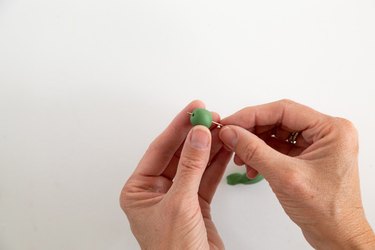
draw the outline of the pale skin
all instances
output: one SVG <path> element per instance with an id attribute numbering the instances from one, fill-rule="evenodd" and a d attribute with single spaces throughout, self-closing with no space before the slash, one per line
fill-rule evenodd
<path id="1" fill-rule="evenodd" d="M 267 104 L 246 108 L 220 121 L 225 127 L 211 130 L 201 126 L 192 127 L 186 114 L 197 107 L 205 107 L 201 101 L 194 101 L 181 111 L 161 135 L 153 141 L 121 192 L 120 203 L 129 220 L 132 230 L 142 249 L 224 249 L 224 245 L 215 227 L 210 214 L 210 204 L 226 167 L 234 151 L 234 160 L 237 165 L 246 165 L 248 177 L 255 177 L 258 172 L 264 176 L 287 214 L 301 229 L 307 241 L 316 249 L 375 249 L 375 235 L 365 217 L 360 194 L 358 171 L 358 140 L 356 130 L 349 121 L 325 115 L 303 105 L 287 100 L 283 100 Z M 292 131 L 301 131 L 295 146 L 285 141 Z M 219 121 L 218 115 L 214 114 L 214 120 Z"/>

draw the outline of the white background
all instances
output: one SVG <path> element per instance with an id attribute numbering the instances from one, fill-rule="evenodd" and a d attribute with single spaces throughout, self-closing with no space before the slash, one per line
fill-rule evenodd
<path id="1" fill-rule="evenodd" d="M 303 1 L 195 0 L 187 1 L 153 0 L 0 0 L 0 249 L 8 250 L 29 249 L 139 249 L 130 231 L 128 223 L 118 204 L 118 196 L 124 182 L 131 173 L 150 142 L 188 102 L 194 99 L 203 99 L 209 109 L 218 112 L 224 117 L 246 106 L 287 98 L 306 104 L 322 112 L 351 119 L 358 129 L 360 137 L 360 172 L 364 206 L 370 223 L 375 227 L 375 163 L 374 159 L 375 127 L 375 2 L 368 0 Z M 253 186 L 228 186 L 223 179 L 213 204 L 213 217 L 228 249 L 310 249 L 299 230 L 284 213 L 266 181 Z M 227 172 L 243 171 L 231 163 Z"/>

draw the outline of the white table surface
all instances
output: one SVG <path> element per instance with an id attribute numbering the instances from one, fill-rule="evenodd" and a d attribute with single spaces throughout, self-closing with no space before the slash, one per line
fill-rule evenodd
<path id="1" fill-rule="evenodd" d="M 375 227 L 375 163 L 374 159 L 375 125 L 375 2 L 370 0 L 356 1 L 339 0 L 331 1 L 237 1 L 209 0 L 205 1 L 139 0 L 0 0 L 0 249 L 8 250 L 29 249 L 91 249 L 139 249 L 118 203 L 119 192 L 152 139 L 161 132 L 178 111 L 193 99 L 200 99 L 206 102 L 208 108 L 219 113 L 224 117 L 246 106 L 287 98 L 306 104 L 322 112 L 350 119 L 358 128 L 360 139 L 360 174 L 364 206 L 370 223 Z M 228 186 L 223 179 L 215 198 L 212 210 L 214 220 L 228 249 L 311 249 L 304 239 L 299 229 L 284 213 L 266 181 L 253 186 Z M 231 163 L 226 172 L 244 171 Z"/>

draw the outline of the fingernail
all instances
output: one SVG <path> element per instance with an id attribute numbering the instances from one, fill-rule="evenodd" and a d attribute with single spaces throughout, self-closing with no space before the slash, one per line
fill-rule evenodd
<path id="1" fill-rule="evenodd" d="M 208 147 L 209 146 L 210 138 L 211 135 L 206 131 L 208 129 L 198 126 L 197 126 L 193 128 L 192 133 L 190 137 L 190 143 L 192 147 L 199 149 L 204 149 Z"/>
<path id="2" fill-rule="evenodd" d="M 221 132 L 220 134 L 220 138 L 226 146 L 233 150 L 234 148 L 237 143 L 238 137 L 237 139 L 237 134 L 232 128 L 228 127 L 223 127 Z"/>

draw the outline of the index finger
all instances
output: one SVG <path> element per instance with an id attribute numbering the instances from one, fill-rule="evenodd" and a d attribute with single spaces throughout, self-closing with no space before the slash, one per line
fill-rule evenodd
<path id="1" fill-rule="evenodd" d="M 251 129 L 257 126 L 281 125 L 291 131 L 302 131 L 305 140 L 310 143 L 316 140 L 314 137 L 319 133 L 313 128 L 318 128 L 321 124 L 327 120 L 328 116 L 321 113 L 301 104 L 288 100 L 282 100 L 266 104 L 255 106 L 245 108 L 226 118 L 220 122 L 224 125 L 237 125 L 247 129 Z"/>

